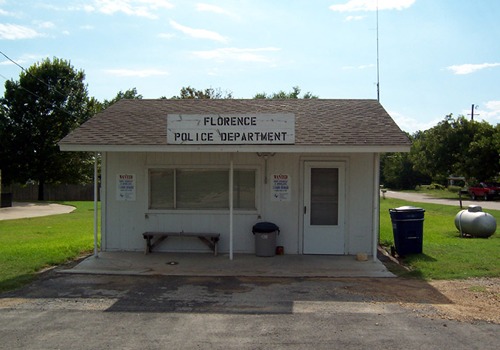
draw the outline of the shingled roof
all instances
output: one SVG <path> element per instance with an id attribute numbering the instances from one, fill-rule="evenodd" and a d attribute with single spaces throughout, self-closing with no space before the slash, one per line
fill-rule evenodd
<path id="1" fill-rule="evenodd" d="M 93 117 L 61 140 L 59 144 L 62 150 L 77 151 L 118 151 L 123 150 L 180 151 L 179 147 L 186 149 L 193 145 L 168 145 L 167 140 L 167 115 L 172 114 L 254 114 L 291 113 L 295 115 L 295 145 L 271 145 L 266 148 L 290 151 L 299 147 L 323 149 L 332 148 L 338 151 L 345 149 L 364 151 L 374 148 L 376 152 L 409 151 L 410 141 L 395 123 L 378 101 L 365 99 L 289 99 L 283 100 L 261 99 L 182 99 L 178 100 L 162 99 L 151 100 L 147 99 L 135 99 L 133 100 L 121 100 Z M 240 151 L 251 150 L 265 147 L 261 145 L 252 147 L 246 146 L 225 145 L 228 150 L 236 147 Z"/>

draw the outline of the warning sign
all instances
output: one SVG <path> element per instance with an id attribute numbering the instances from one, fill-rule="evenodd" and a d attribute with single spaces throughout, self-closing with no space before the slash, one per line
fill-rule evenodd
<path id="1" fill-rule="evenodd" d="M 272 176 L 271 201 L 290 201 L 291 197 L 290 176 L 287 174 L 274 174 Z"/>
<path id="2" fill-rule="evenodd" d="M 117 201 L 136 201 L 136 182 L 134 174 L 117 174 Z"/>

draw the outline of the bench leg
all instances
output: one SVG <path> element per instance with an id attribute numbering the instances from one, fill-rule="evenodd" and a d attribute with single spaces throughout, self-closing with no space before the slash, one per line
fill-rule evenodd
<path id="1" fill-rule="evenodd" d="M 214 256 L 217 256 L 218 254 L 218 239 L 214 239 Z"/>
<path id="2" fill-rule="evenodd" d="M 146 241 L 145 251 L 144 253 L 146 254 L 151 253 L 151 236 L 148 236 L 144 237 Z"/>
<path id="3" fill-rule="evenodd" d="M 199 239 L 204 243 L 214 252 L 214 256 L 217 256 L 218 250 L 217 246 L 218 238 L 212 237 L 208 238 L 203 236 L 198 236 Z"/>

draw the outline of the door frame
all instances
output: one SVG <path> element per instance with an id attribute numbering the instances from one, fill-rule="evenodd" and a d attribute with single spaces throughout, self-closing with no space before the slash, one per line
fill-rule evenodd
<path id="1" fill-rule="evenodd" d="M 306 226 L 304 210 L 306 203 L 306 191 L 308 191 L 306 181 L 308 175 L 307 173 L 309 168 L 334 167 L 339 167 L 339 202 L 342 202 L 343 204 L 339 213 L 339 226 L 341 226 L 343 241 L 342 255 L 347 254 L 348 240 L 348 229 L 347 225 L 348 219 L 348 212 L 347 191 L 349 179 L 348 174 L 348 159 L 346 158 L 339 159 L 339 158 L 332 159 L 320 158 L 302 159 L 300 169 L 301 176 L 300 187 L 300 198 L 299 205 L 300 221 L 299 219 L 300 228 L 299 251 L 304 255 L 316 254 L 304 252 L 304 244 L 306 237 Z M 329 253 L 332 255 L 339 255 L 339 253 Z M 320 254 L 329 254 L 327 253 L 317 253 Z"/>

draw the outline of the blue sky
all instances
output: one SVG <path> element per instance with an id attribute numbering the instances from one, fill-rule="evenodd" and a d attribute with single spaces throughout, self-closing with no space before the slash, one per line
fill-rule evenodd
<path id="1" fill-rule="evenodd" d="M 192 0 L 0 0 L 0 51 L 25 69 L 44 58 L 58 57 L 69 60 L 76 69 L 84 70 L 90 95 L 100 100 L 113 98 L 117 93 L 134 87 L 146 98 L 171 97 L 178 94 L 182 86 L 191 86 L 201 90 L 210 87 L 231 91 L 236 98 L 251 98 L 258 92 L 291 91 L 295 85 L 322 98 L 377 99 L 377 0 Z M 475 103 L 475 120 L 485 120 L 494 125 L 500 122 L 500 0 L 378 0 L 380 101 L 402 129 L 409 132 L 429 129 L 450 113 L 467 115 Z M 5 79 L 18 79 L 22 69 L 0 54 L 0 92 L 3 96 Z"/>

